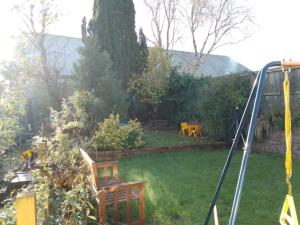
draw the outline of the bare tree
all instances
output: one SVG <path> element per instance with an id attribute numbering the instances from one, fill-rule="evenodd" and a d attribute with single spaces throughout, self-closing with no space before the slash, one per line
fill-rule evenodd
<path id="1" fill-rule="evenodd" d="M 61 90 L 63 86 L 60 71 L 62 69 L 55 66 L 56 62 L 50 62 L 49 57 L 49 52 L 47 48 L 46 43 L 47 34 L 49 27 L 55 23 L 60 15 L 58 8 L 54 0 L 26 0 L 22 5 L 18 5 L 14 7 L 19 17 L 22 21 L 23 25 L 22 34 L 25 39 L 25 42 L 27 50 L 25 57 L 31 58 L 32 67 L 36 68 L 35 69 L 33 74 L 28 75 L 35 80 L 41 81 L 46 87 L 51 99 L 52 104 L 51 106 L 55 108 L 59 108 L 61 101 L 61 94 L 59 90 Z"/>
<path id="2" fill-rule="evenodd" d="M 203 0 L 188 0 L 188 4 L 181 5 L 181 11 L 187 22 L 191 35 L 195 54 L 197 58 L 195 65 L 193 66 L 196 71 L 203 61 L 204 54 L 209 54 L 218 48 L 226 45 L 238 43 L 243 40 L 249 37 L 248 26 L 253 22 L 250 14 L 250 10 L 246 7 L 241 6 L 236 3 L 235 0 L 219 0 L 215 1 Z"/>
<path id="3" fill-rule="evenodd" d="M 190 31 L 192 38 L 193 46 L 195 54 L 196 56 L 198 53 L 198 47 L 196 39 L 196 32 L 199 28 L 201 26 L 205 24 L 205 21 L 208 15 L 207 14 L 208 4 L 208 0 L 187 0 L 190 2 L 187 4 L 181 4 L 181 13 L 185 19 L 186 22 Z"/>
<path id="4" fill-rule="evenodd" d="M 156 46 L 161 48 L 165 48 L 167 51 L 174 46 L 175 43 L 179 40 L 180 36 L 178 30 L 178 8 L 179 0 L 144 0 L 144 4 L 149 10 L 151 14 L 151 22 L 152 34 L 154 39 L 149 38 L 147 39 Z"/>

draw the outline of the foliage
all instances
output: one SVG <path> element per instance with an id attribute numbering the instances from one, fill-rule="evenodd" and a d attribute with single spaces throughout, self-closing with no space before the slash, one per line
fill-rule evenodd
<path id="1" fill-rule="evenodd" d="M 162 99 L 162 102 L 159 107 L 159 114 L 160 118 L 166 119 L 172 124 L 178 124 L 183 121 L 197 120 L 201 120 L 201 112 L 196 109 L 195 103 L 197 102 L 198 94 L 198 90 L 207 84 L 208 78 L 199 77 L 199 78 L 187 73 L 180 72 L 177 68 L 172 68 L 171 73 L 169 79 L 169 87 L 167 95 Z"/>
<path id="2" fill-rule="evenodd" d="M 144 33 L 142 28 L 140 28 L 139 32 L 138 49 L 138 53 L 137 70 L 136 74 L 142 74 L 143 71 L 147 68 L 147 64 L 149 55 L 149 51 L 148 49 L 146 37 Z"/>
<path id="3" fill-rule="evenodd" d="M 100 122 L 98 131 L 96 131 L 94 138 L 94 143 L 96 150 L 105 150 L 126 149 L 135 148 L 140 147 L 144 145 L 142 128 L 140 123 L 131 119 L 127 124 L 120 126 L 119 114 L 115 115 L 111 114 L 108 118 L 104 120 L 101 124 Z"/>
<path id="4" fill-rule="evenodd" d="M 169 78 L 171 70 L 171 64 L 170 59 L 164 50 L 159 48 L 151 48 L 149 54 L 148 63 L 147 68 L 143 71 L 141 75 L 134 75 L 130 78 L 129 83 L 129 91 L 135 94 L 140 97 L 143 102 L 146 103 L 157 104 L 161 102 L 161 98 L 167 94 L 169 82 Z"/>
<path id="5" fill-rule="evenodd" d="M 85 91 L 76 91 L 73 96 L 72 95 L 69 99 L 72 104 L 74 108 L 74 112 L 84 128 L 85 132 L 86 135 L 90 133 L 94 128 L 96 126 L 97 122 L 101 120 L 104 116 L 105 115 L 111 111 L 105 111 L 105 109 L 103 106 L 103 102 L 98 98 L 94 96 L 91 92 Z"/>
<path id="6" fill-rule="evenodd" d="M 284 130 L 285 126 L 285 119 L 284 115 L 276 114 L 275 113 L 272 117 L 272 124 L 274 127 L 275 128 L 282 130 Z"/>
<path id="7" fill-rule="evenodd" d="M 78 90 L 71 99 L 74 105 L 77 109 L 78 113 L 84 114 L 83 116 L 86 121 L 95 124 L 103 119 L 113 112 L 118 113 L 123 117 L 126 117 L 127 111 L 126 94 L 122 91 L 121 84 L 116 75 L 112 70 L 112 63 L 109 54 L 105 51 L 100 51 L 96 38 L 93 36 L 88 36 L 86 39 L 85 46 L 79 50 L 81 57 L 78 63 L 74 65 L 74 78 L 76 89 Z"/>
<path id="8" fill-rule="evenodd" d="M 271 130 L 271 127 L 270 118 L 269 118 L 266 116 L 262 116 L 258 118 L 255 130 L 255 138 L 260 141 L 267 137 Z"/>
<path id="9" fill-rule="evenodd" d="M 232 76 L 215 79 L 211 78 L 206 86 L 198 90 L 197 98 L 197 102 L 195 104 L 195 109 L 201 113 L 201 117 L 205 132 L 206 132 L 209 137 L 215 140 L 227 140 L 231 139 L 231 126 L 235 108 L 243 109 L 245 106 L 250 92 L 251 82 L 249 76 L 244 76 L 234 75 Z"/>
<path id="10" fill-rule="evenodd" d="M 234 114 L 236 107 L 243 109 L 247 101 L 250 92 L 251 82 L 250 76 L 231 75 L 218 78 L 204 77 L 196 77 L 191 74 L 185 73 L 173 67 L 170 71 L 170 75 L 165 79 L 164 95 L 157 99 L 156 103 L 158 104 L 157 118 L 168 120 L 170 124 L 178 126 L 181 121 L 191 121 L 196 120 L 203 124 L 205 133 L 209 139 L 220 141 L 226 141 L 232 138 L 232 134 L 231 127 Z M 146 77 L 141 76 L 133 77 L 130 83 L 131 90 L 144 90 L 136 84 L 144 84 L 138 81 L 143 79 L 147 81 Z M 141 107 L 143 104 L 134 104 L 138 108 L 137 112 L 138 118 L 144 118 L 145 115 L 148 115 L 149 107 Z M 149 91 L 155 91 L 156 86 L 154 82 L 149 82 Z M 139 95 L 135 102 L 139 100 L 144 101 L 143 96 Z"/>
<path id="11" fill-rule="evenodd" d="M 8 148 L 15 144 L 16 135 L 21 132 L 23 127 L 22 128 L 21 120 L 25 113 L 25 102 L 26 104 L 24 90 L 20 88 L 20 84 L 16 81 L 17 82 L 0 81 L 0 140 L 0 147 Z"/>
<path id="12" fill-rule="evenodd" d="M 13 198 L 10 198 L 5 201 L 5 206 L 4 204 L 3 208 L 0 208 L 0 216 L 4 216 L 3 217 L 4 220 L 5 218 L 5 223 L 2 223 L 1 219 L 3 219 L 0 217 L 0 224 L 3 225 L 15 225 L 16 223 L 16 207 L 15 198 L 11 197 Z"/>
<path id="13" fill-rule="evenodd" d="M 53 135 L 47 142 L 47 146 L 48 148 L 45 162 L 42 162 L 42 169 L 35 174 L 35 190 L 38 194 L 38 203 L 40 210 L 41 208 L 40 217 L 45 217 L 43 208 L 48 207 L 48 214 L 47 219 L 49 224 L 86 224 L 89 219 L 91 211 L 93 208 L 90 202 L 90 198 L 88 188 L 87 171 L 84 165 L 79 158 L 79 145 L 82 144 L 82 139 L 80 133 L 82 127 L 80 123 L 76 121 L 76 116 L 73 111 L 72 106 L 67 102 L 63 102 L 62 109 L 60 112 L 51 109 L 51 114 L 53 121 L 52 125 L 54 129 Z"/>
<path id="14" fill-rule="evenodd" d="M 113 64 L 113 68 L 117 75 L 118 80 L 120 80 L 124 90 L 126 89 L 129 75 L 136 72 L 138 51 L 137 36 L 135 30 L 135 14 L 133 0 L 94 0 L 93 13 L 93 18 L 90 22 L 90 28 L 96 36 L 102 51 L 103 50 L 107 51 L 111 57 Z"/>

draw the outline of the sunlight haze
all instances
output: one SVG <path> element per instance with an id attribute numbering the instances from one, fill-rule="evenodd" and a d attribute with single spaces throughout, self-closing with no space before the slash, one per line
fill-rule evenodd
<path id="1" fill-rule="evenodd" d="M 300 1 L 296 0 L 278 1 L 264 0 L 266 1 L 252 0 L 248 0 L 247 3 L 252 9 L 255 23 L 252 36 L 248 39 L 236 45 L 229 45 L 216 50 L 213 54 L 227 55 L 253 70 L 258 70 L 266 63 L 273 60 L 290 59 L 296 60 L 300 58 L 300 45 L 297 40 L 300 40 L 300 34 L 296 29 L 294 21 L 300 21 L 300 15 L 298 11 L 300 7 Z M 81 20 L 83 16 L 91 17 L 92 13 L 93 0 L 80 0 L 74 1 L 68 0 L 60 1 L 60 7 L 63 14 L 58 23 L 51 27 L 50 33 L 68 36 L 80 37 L 80 28 Z M 16 13 L 12 11 L 13 6 L 23 1 L 16 0 L 2 1 L 0 9 L 0 21 L 3 33 L 0 38 L 0 46 L 1 50 L 0 55 L 1 60 L 8 60 L 12 55 L 15 39 L 22 25 Z M 134 0 L 136 12 L 136 28 L 138 32 L 139 27 L 143 27 L 144 31 L 147 36 L 151 35 L 150 17 L 144 5 L 142 0 Z M 193 51 L 192 46 L 187 32 L 183 28 L 182 33 L 184 38 L 174 46 L 174 50 Z"/>

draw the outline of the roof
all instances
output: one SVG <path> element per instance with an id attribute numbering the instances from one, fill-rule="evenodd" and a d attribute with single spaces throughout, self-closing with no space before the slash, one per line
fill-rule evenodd
<path id="1" fill-rule="evenodd" d="M 209 76 L 216 77 L 223 76 L 231 74 L 235 74 L 250 71 L 249 69 L 231 58 L 227 56 L 219 55 L 214 55 L 210 54 L 208 55 L 204 55 L 202 63 L 199 68 L 195 73 L 196 76 Z M 190 52 L 177 51 L 171 50 L 169 55 L 172 55 L 172 61 L 174 65 L 178 65 L 183 71 L 189 71 L 194 64 L 196 62 L 197 58 L 194 53 Z"/>
<path id="2" fill-rule="evenodd" d="M 46 47 L 47 54 L 49 61 L 48 63 L 54 68 L 58 69 L 62 74 L 63 75 L 71 75 L 73 70 L 73 64 L 78 62 L 80 56 L 78 52 L 79 48 L 84 46 L 80 38 L 63 36 L 57 35 L 47 34 L 45 40 L 45 49 Z"/>
<path id="3" fill-rule="evenodd" d="M 71 75 L 73 70 L 73 64 L 77 62 L 80 56 L 77 50 L 84 45 L 83 44 L 80 38 L 63 36 L 58 35 L 48 34 L 46 37 L 45 44 L 47 51 L 50 64 L 61 71 L 63 75 Z M 249 69 L 227 56 L 219 55 L 211 55 L 205 55 L 203 62 L 200 67 L 195 74 L 197 76 L 210 76 L 215 77 L 227 75 L 235 73 L 239 73 L 247 71 L 251 71 Z M 196 60 L 195 54 L 191 52 L 187 52 L 181 51 L 170 50 L 170 54 L 172 57 L 172 61 L 173 65 L 177 66 L 183 71 L 188 71 L 191 66 Z"/>

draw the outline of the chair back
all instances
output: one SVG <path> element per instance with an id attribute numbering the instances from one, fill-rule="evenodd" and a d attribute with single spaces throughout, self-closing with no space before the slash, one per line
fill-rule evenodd
<path id="1" fill-rule="evenodd" d="M 185 129 L 188 128 L 188 123 L 186 122 L 181 122 L 180 126 L 181 124 L 181 129 Z"/>

